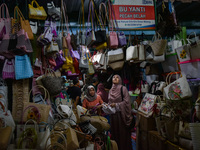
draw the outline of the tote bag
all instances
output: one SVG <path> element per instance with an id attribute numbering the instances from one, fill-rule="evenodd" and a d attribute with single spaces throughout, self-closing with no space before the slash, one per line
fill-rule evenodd
<path id="1" fill-rule="evenodd" d="M 29 57 L 26 55 L 22 56 L 15 56 L 15 76 L 16 80 L 30 78 L 33 76 L 33 72 Z"/>
<path id="2" fill-rule="evenodd" d="M 4 64 L 3 71 L 3 79 L 8 79 L 6 78 L 14 79 L 15 77 L 15 66 L 13 58 L 12 60 L 10 60 L 6 59 Z"/>
<path id="3" fill-rule="evenodd" d="M 2 4 L 1 4 L 0 8 L 0 32 L 2 30 L 5 25 L 6 28 L 6 33 L 10 33 L 11 27 L 11 20 L 8 9 L 7 5 L 4 3 Z M 4 16 L 4 8 L 5 10 L 5 18 Z M 3 11 L 3 14 L 1 14 L 2 13 Z"/>
<path id="4" fill-rule="evenodd" d="M 187 61 L 191 59 L 190 56 L 190 50 L 191 48 L 189 44 L 186 44 L 182 46 L 177 48 L 176 50 L 177 54 L 178 57 L 180 62 Z"/>
<path id="5" fill-rule="evenodd" d="M 164 89 L 164 93 L 166 98 L 172 100 L 179 100 L 188 98 L 192 96 L 192 93 L 189 85 L 187 80 L 185 76 L 184 76 L 180 78 L 171 83 L 166 87 Z M 168 76 L 170 81 L 172 75 L 168 75 L 166 79 L 167 80 L 168 80 Z"/>

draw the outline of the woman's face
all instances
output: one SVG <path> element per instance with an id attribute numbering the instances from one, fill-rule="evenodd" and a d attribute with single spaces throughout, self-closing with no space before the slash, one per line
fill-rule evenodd
<path id="1" fill-rule="evenodd" d="M 89 90 L 89 94 L 92 96 L 96 95 L 95 94 L 95 92 L 94 88 L 92 88 Z"/>
<path id="2" fill-rule="evenodd" d="M 111 81 L 115 84 L 118 84 L 119 82 L 119 77 L 115 75 L 114 77 L 113 75 L 113 80 Z"/>

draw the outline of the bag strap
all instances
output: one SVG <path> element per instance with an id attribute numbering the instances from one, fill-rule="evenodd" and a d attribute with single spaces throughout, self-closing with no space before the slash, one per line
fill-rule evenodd
<path id="1" fill-rule="evenodd" d="M 105 3 L 102 2 L 99 6 L 99 19 L 103 28 L 106 29 L 106 22 L 108 19 L 108 14 L 107 9 Z M 103 13 L 102 7 L 104 7 L 105 11 L 105 17 L 103 17 Z M 103 21 L 102 19 L 103 18 Z"/>
<path id="2" fill-rule="evenodd" d="M 5 18 L 10 18 L 9 11 L 8 11 L 8 8 L 7 5 L 4 3 L 1 4 L 1 6 L 0 6 L 0 17 L 4 18 L 5 17 Z M 4 7 L 6 9 L 6 13 L 4 17 Z M 3 13 L 2 12 L 3 12 Z M 2 14 L 1 13 L 2 13 Z"/>
<path id="3" fill-rule="evenodd" d="M 31 4 L 33 7 L 34 3 L 35 3 L 38 9 L 40 6 L 37 2 L 36 0 L 32 0 Z"/>
<path id="4" fill-rule="evenodd" d="M 68 15 L 67 17 L 65 13 L 66 13 L 66 6 L 64 2 L 64 6 L 62 8 L 65 22 L 65 26 L 67 30 L 67 33 L 69 33 L 68 19 Z"/>
<path id="5" fill-rule="evenodd" d="M 121 92 L 122 102 L 124 99 L 123 90 L 123 86 L 121 86 Z"/>

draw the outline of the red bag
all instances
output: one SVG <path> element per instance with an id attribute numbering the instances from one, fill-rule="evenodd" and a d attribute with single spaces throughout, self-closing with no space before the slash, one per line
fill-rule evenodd
<path id="1" fill-rule="evenodd" d="M 73 64 L 74 68 L 76 73 L 80 74 L 79 65 L 79 63 L 77 59 L 75 58 L 74 57 Z"/>

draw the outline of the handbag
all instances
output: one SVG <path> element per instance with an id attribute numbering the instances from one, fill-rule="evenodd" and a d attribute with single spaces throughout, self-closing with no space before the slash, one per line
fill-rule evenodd
<path id="1" fill-rule="evenodd" d="M 50 27 L 51 29 L 51 33 L 53 33 L 53 36 L 56 37 L 57 37 L 57 25 L 55 21 L 52 21 L 52 19 L 47 19 L 45 22 L 44 26 L 44 30 L 46 30 L 46 28 Z"/>
<path id="2" fill-rule="evenodd" d="M 6 33 L 10 33 L 11 29 L 11 18 L 10 17 L 8 8 L 6 4 L 4 3 L 2 3 L 0 7 L 0 12 L 2 13 L 3 11 L 3 15 L 0 16 L 0 30 L 1 32 L 4 26 L 5 26 L 6 30 Z M 5 12 L 6 12 L 4 17 L 4 9 L 5 7 Z"/>
<path id="3" fill-rule="evenodd" d="M 82 68 L 88 68 L 89 67 L 88 62 L 87 56 L 85 56 L 89 54 L 88 53 L 89 49 L 85 46 L 82 46 L 81 44 L 80 48 L 81 52 L 81 56 L 79 62 L 79 67 Z"/>
<path id="4" fill-rule="evenodd" d="M 39 6 L 39 5 L 36 0 L 32 0 L 31 4 L 28 4 L 29 10 L 29 18 L 32 19 L 42 20 L 46 20 L 47 15 L 45 10 L 44 10 L 43 6 Z M 35 2 L 36 6 L 36 7 L 33 6 Z"/>
<path id="5" fill-rule="evenodd" d="M 57 41 L 51 41 L 51 44 L 46 46 L 44 46 L 45 51 L 45 55 L 51 54 L 55 54 L 55 53 L 59 52 L 59 48 L 57 43 L 55 42 Z"/>
<path id="6" fill-rule="evenodd" d="M 156 102 L 156 100 L 157 96 L 155 95 L 151 95 L 153 94 L 146 93 L 144 97 L 141 102 L 140 107 L 139 105 L 138 111 L 139 111 L 146 117 L 150 117 L 153 113 L 153 107 Z"/>
<path id="7" fill-rule="evenodd" d="M 50 136 L 51 132 L 49 126 L 48 128 L 48 124 L 47 126 L 46 124 L 45 131 L 41 132 L 38 133 L 37 148 L 38 149 L 45 149 L 45 145 L 49 146 L 51 143 L 50 139 L 49 141 L 48 138 Z"/>
<path id="8" fill-rule="evenodd" d="M 187 80 L 185 76 L 182 77 L 178 79 L 171 83 L 170 82 L 171 78 L 173 74 L 168 74 L 167 78 L 166 76 L 166 81 L 167 85 L 164 89 L 164 93 L 166 98 L 172 100 L 177 100 L 184 99 L 188 98 L 192 96 L 192 93 L 189 85 Z M 168 81 L 169 78 L 169 83 Z"/>
<path id="9" fill-rule="evenodd" d="M 30 78 L 33 76 L 33 72 L 29 57 L 26 55 L 22 56 L 15 56 L 15 76 L 16 80 Z"/>
<path id="10" fill-rule="evenodd" d="M 54 71 L 59 69 L 60 68 L 61 68 L 64 63 L 64 60 L 62 58 L 63 56 L 59 53 L 55 54 L 57 55 L 55 62 L 56 60 L 56 66 L 54 67 Z"/>
<path id="11" fill-rule="evenodd" d="M 153 51 L 155 56 L 159 56 L 164 54 L 167 44 L 167 40 L 163 40 L 160 34 L 157 32 L 153 37 L 153 41 L 150 45 Z M 158 38 L 157 36 L 158 34 Z"/>
<path id="12" fill-rule="evenodd" d="M 146 56 L 145 53 L 145 46 L 142 44 L 140 44 L 138 50 L 138 56 L 139 54 L 138 60 L 143 61 L 144 61 Z"/>
<path id="13" fill-rule="evenodd" d="M 191 58 L 192 60 L 197 59 L 199 59 L 200 57 L 199 51 L 200 53 L 199 48 L 200 50 L 200 42 L 199 37 L 197 37 L 195 32 L 194 32 L 190 33 L 190 35 L 188 37 L 189 41 L 190 39 L 191 45 L 190 43 L 191 49 L 190 50 Z M 193 33 L 195 37 L 192 39 L 190 37 Z"/>
<path id="14" fill-rule="evenodd" d="M 141 92 L 144 93 L 148 93 L 149 89 L 149 84 L 145 81 L 141 80 Z"/>
<path id="15" fill-rule="evenodd" d="M 124 56 L 124 54 L 122 48 L 118 48 L 120 49 L 108 51 L 108 62 L 109 64 L 113 62 L 120 61 L 118 60 L 123 60 Z"/>
<path id="16" fill-rule="evenodd" d="M 37 42 L 40 44 L 38 45 L 44 46 L 49 44 L 50 43 L 51 43 L 53 36 L 53 34 L 51 32 L 51 28 L 49 27 L 45 29 L 44 33 L 43 33 L 38 37 Z"/>
<path id="17" fill-rule="evenodd" d="M 89 59 L 88 61 L 88 71 L 89 75 L 93 75 L 95 72 L 93 65 L 93 64 Z"/>
<path id="18" fill-rule="evenodd" d="M 30 26 L 29 20 L 25 20 L 24 16 L 23 15 L 18 6 L 15 6 L 14 11 L 14 16 L 16 16 L 16 11 L 17 13 L 17 15 L 20 19 L 20 23 L 22 30 L 23 28 L 25 32 L 27 32 L 29 39 L 32 40 L 34 39 L 33 33 Z M 14 19 L 13 22 L 16 22 L 16 19 Z"/>
<path id="19" fill-rule="evenodd" d="M 180 62 L 187 61 L 191 59 L 190 54 L 190 48 L 191 50 L 190 44 L 185 44 L 182 46 L 177 48 L 176 51 L 179 61 Z"/>
<path id="20" fill-rule="evenodd" d="M 86 35 L 86 44 L 89 48 L 96 40 L 94 29 L 93 21 L 94 17 L 94 8 L 91 0 L 89 6 L 88 22 L 89 24 L 89 19 L 91 16 L 91 24 L 92 28 L 90 32 L 88 28 L 87 30 Z"/>
<path id="21" fill-rule="evenodd" d="M 54 2 L 52 1 L 50 2 L 47 3 L 47 8 L 48 12 L 47 10 L 48 15 L 52 17 L 53 19 L 57 21 L 61 18 L 60 13 L 61 15 L 61 11 L 60 7 L 55 7 Z"/>
<path id="22" fill-rule="evenodd" d="M 180 121 L 179 122 L 179 128 L 178 135 L 181 137 L 186 138 L 191 140 L 192 139 L 190 130 L 189 123 L 188 122 Z"/>
<path id="23" fill-rule="evenodd" d="M 136 46 L 129 46 L 126 50 L 126 60 L 128 61 L 133 59 L 134 60 L 138 59 L 138 48 L 140 47 Z"/>
<path id="24" fill-rule="evenodd" d="M 113 69 L 113 70 L 118 71 L 122 69 L 124 65 L 124 61 L 118 61 L 116 62 L 107 64 Z"/>
<path id="25" fill-rule="evenodd" d="M 35 120 L 37 122 L 47 122 L 48 120 L 49 114 L 51 107 L 50 105 L 42 104 L 33 103 L 29 102 L 24 102 L 23 113 L 22 118 L 22 122 L 25 122 L 30 119 Z"/>
<path id="26" fill-rule="evenodd" d="M 146 55 L 146 60 L 153 60 L 154 56 L 152 48 L 150 45 L 146 45 L 145 47 Z"/>
<path id="27" fill-rule="evenodd" d="M 7 78 L 14 79 L 15 79 L 15 68 L 14 59 L 10 60 L 6 59 L 4 64 L 3 69 L 2 75 L 3 79 L 9 79 Z"/>
<path id="28" fill-rule="evenodd" d="M 33 33 L 33 34 L 37 34 L 38 28 L 37 22 L 30 21 L 30 23 L 29 21 L 31 29 Z"/>
<path id="29" fill-rule="evenodd" d="M 45 72 L 45 76 L 41 79 L 43 86 L 47 89 L 51 96 L 52 94 L 53 96 L 57 95 L 62 91 L 64 87 L 65 79 L 61 77 L 56 77 L 54 72 L 52 76 L 50 76 L 46 73 Z"/>

